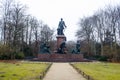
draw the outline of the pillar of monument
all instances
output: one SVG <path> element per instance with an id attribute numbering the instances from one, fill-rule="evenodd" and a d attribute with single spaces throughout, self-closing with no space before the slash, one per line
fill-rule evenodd
<path id="1" fill-rule="evenodd" d="M 66 39 L 65 35 L 57 35 L 56 39 L 57 37 L 57 49 L 60 48 L 60 44 L 64 41 L 66 41 Z"/>

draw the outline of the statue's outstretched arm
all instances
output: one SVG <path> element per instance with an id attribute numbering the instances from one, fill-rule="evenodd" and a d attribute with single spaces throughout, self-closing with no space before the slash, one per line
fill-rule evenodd
<path id="1" fill-rule="evenodd" d="M 64 21 L 64 25 L 67 29 L 67 27 Z"/>

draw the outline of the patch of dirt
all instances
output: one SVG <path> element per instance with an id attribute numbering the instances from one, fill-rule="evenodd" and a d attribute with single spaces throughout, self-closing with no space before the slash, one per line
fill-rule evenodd
<path id="1" fill-rule="evenodd" d="M 0 74 L 4 74 L 6 72 L 0 72 Z"/>
<path id="2" fill-rule="evenodd" d="M 12 63 L 15 64 L 21 62 L 17 60 L 0 60 L 0 62 L 8 63 Z"/>

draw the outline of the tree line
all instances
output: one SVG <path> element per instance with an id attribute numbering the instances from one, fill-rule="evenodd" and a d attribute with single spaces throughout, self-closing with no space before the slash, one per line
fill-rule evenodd
<path id="1" fill-rule="evenodd" d="M 1 13 L 0 14 L 0 59 L 7 59 L 24 58 L 26 56 L 37 56 L 37 55 L 39 51 L 39 47 L 41 42 L 46 42 L 50 44 L 50 41 L 52 45 L 52 43 L 54 31 L 53 29 L 49 29 L 51 28 L 46 24 L 44 24 L 42 20 L 38 20 L 37 18 L 32 16 L 27 13 L 27 7 L 24 5 L 18 2 L 11 0 L 1 0 L 0 7 L 1 5 L 0 9 Z"/>
<path id="2" fill-rule="evenodd" d="M 120 60 L 120 6 L 108 6 L 104 9 L 99 10 L 96 12 L 91 16 L 82 18 L 81 20 L 80 18 L 79 25 L 79 29 L 76 34 L 76 35 L 81 42 L 83 48 L 82 49 L 84 53 L 86 53 L 87 56 L 97 56 L 95 55 L 107 57 L 108 59 L 116 61 Z"/>

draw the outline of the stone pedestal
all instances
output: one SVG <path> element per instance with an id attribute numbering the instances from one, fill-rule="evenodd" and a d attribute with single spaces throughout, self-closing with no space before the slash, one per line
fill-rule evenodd
<path id="1" fill-rule="evenodd" d="M 89 60 L 85 60 L 83 56 L 83 54 L 38 54 L 38 59 L 36 59 L 42 61 L 46 61 L 50 62 L 48 61 L 53 62 L 78 62 L 76 61 L 81 62 L 85 62 Z"/>
<path id="2" fill-rule="evenodd" d="M 64 41 L 66 41 L 66 37 L 63 35 L 59 35 L 55 38 L 57 38 L 57 50 L 59 48 L 61 43 Z"/>

